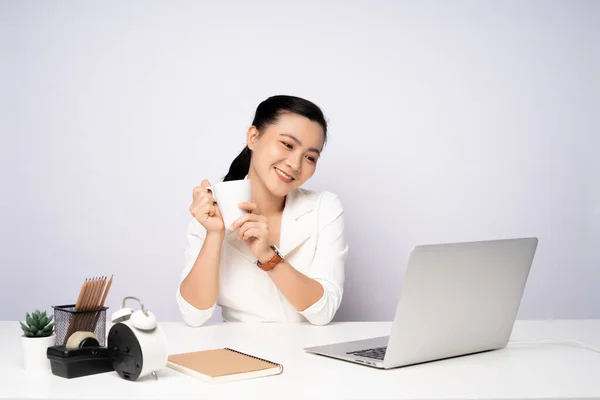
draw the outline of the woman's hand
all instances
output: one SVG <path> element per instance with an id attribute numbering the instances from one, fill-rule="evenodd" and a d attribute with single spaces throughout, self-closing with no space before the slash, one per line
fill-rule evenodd
<path id="1" fill-rule="evenodd" d="M 194 187 L 193 192 L 193 201 L 189 208 L 191 215 L 206 229 L 207 233 L 218 233 L 223 235 L 225 230 L 223 219 L 218 206 L 215 201 L 213 196 L 209 189 L 207 189 L 210 185 L 209 181 L 204 179 L 199 187 Z"/>
<path id="2" fill-rule="evenodd" d="M 269 232 L 267 218 L 259 213 L 255 204 L 250 202 L 243 202 L 239 204 L 240 208 L 249 212 L 239 218 L 231 225 L 230 230 L 232 231 L 238 230 L 237 234 L 238 240 L 244 240 L 249 249 L 256 257 L 260 262 L 266 262 L 272 258 L 274 252 L 271 248 L 268 240 Z"/>

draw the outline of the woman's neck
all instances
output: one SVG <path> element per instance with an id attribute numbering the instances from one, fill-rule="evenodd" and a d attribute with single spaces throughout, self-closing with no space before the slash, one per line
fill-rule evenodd
<path id="1" fill-rule="evenodd" d="M 256 204 L 261 214 L 268 218 L 269 217 L 282 212 L 285 205 L 285 197 L 278 197 L 272 194 L 265 186 L 260 179 L 256 176 L 252 170 L 248 173 L 248 179 L 252 180 L 252 202 Z"/>

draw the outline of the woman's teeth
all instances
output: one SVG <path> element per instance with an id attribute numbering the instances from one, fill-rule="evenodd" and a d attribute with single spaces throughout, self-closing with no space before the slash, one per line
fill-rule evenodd
<path id="1" fill-rule="evenodd" d="M 281 176 L 285 178 L 286 179 L 291 180 L 295 179 L 294 178 L 288 175 L 282 171 L 277 168 L 275 168 L 277 173 Z"/>

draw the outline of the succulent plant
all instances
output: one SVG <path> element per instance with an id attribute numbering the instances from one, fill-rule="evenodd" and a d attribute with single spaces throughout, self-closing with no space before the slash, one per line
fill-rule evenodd
<path id="1" fill-rule="evenodd" d="M 26 319 L 27 326 L 22 321 L 20 324 L 25 336 L 30 337 L 42 337 L 51 336 L 54 331 L 54 323 L 51 323 L 53 316 L 47 317 L 46 311 L 42 312 L 38 310 L 31 313 L 33 314 L 26 313 Z"/>

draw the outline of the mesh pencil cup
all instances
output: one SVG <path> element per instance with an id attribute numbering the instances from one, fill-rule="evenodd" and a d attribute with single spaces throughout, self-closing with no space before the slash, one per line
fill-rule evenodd
<path id="1" fill-rule="evenodd" d="M 79 310 L 75 311 L 75 304 L 70 305 L 52 306 L 54 313 L 56 341 L 56 345 L 65 345 L 70 336 L 75 332 L 80 331 L 92 332 L 96 335 L 101 346 L 105 346 L 106 330 L 106 310 L 109 308 L 105 306 L 96 309 L 86 310 Z"/>

